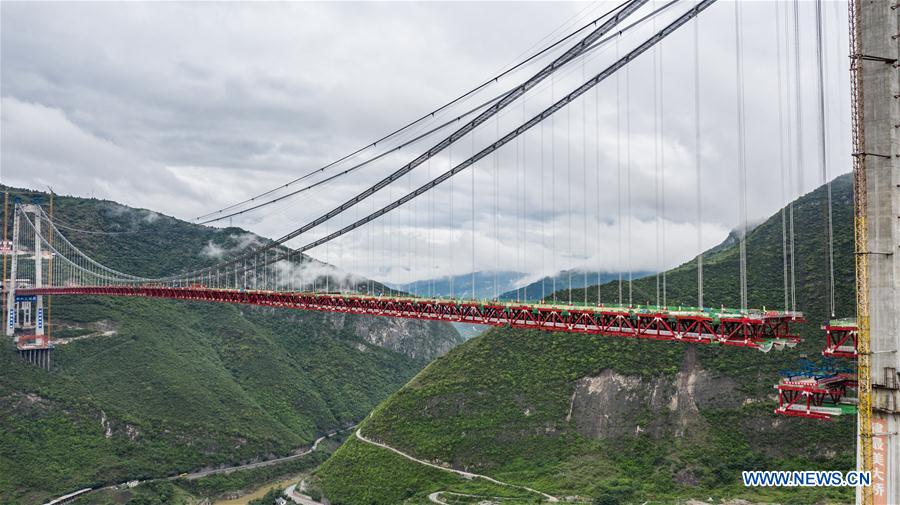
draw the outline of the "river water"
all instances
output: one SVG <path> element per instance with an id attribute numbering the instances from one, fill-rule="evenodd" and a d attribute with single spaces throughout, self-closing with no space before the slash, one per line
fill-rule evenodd
<path id="1" fill-rule="evenodd" d="M 255 489 L 250 493 L 234 499 L 222 500 L 214 501 L 215 505 L 246 505 L 250 501 L 262 497 L 270 490 L 274 488 L 282 490 L 293 484 L 299 482 L 306 474 L 298 474 L 296 475 L 274 483 L 267 484 Z"/>

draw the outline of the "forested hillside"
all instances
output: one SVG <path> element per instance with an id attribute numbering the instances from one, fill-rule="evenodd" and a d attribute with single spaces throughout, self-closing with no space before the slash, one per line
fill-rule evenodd
<path id="1" fill-rule="evenodd" d="M 811 321 L 802 330 L 806 339 L 797 349 L 765 354 L 752 350 L 572 334 L 496 329 L 470 340 L 434 362 L 382 404 L 361 424 L 362 435 L 427 461 L 485 475 L 561 497 L 577 496 L 594 503 L 670 503 L 690 499 L 742 498 L 765 503 L 849 503 L 853 490 L 840 488 L 746 489 L 740 482 L 740 471 L 754 469 L 850 470 L 854 465 L 854 417 L 826 422 L 774 416 L 776 373 L 805 353 L 817 357 L 825 339 L 818 327 L 829 315 L 826 308 L 828 277 L 824 187 L 794 202 L 797 306 Z M 351 437 L 318 471 L 319 484 L 335 505 L 421 503 L 429 493 L 441 491 L 469 492 L 472 484 L 462 478 L 412 463 L 389 451 Z M 750 232 L 748 239 L 750 305 L 783 308 L 782 220 L 780 212 Z M 842 176 L 833 183 L 838 316 L 853 315 L 852 192 L 850 176 Z M 738 304 L 738 250 L 733 241 L 716 248 L 705 257 L 705 297 L 708 305 Z M 666 274 L 669 305 L 696 305 L 696 262 L 690 261 Z M 652 275 L 634 282 L 634 303 L 656 302 L 656 277 Z M 601 285 L 603 300 L 615 303 L 618 291 L 617 281 Z M 589 288 L 588 299 L 596 299 L 597 287 Z"/>
<path id="2" fill-rule="evenodd" d="M 450 325 L 226 305 L 143 299 L 56 297 L 52 298 L 51 335 L 57 340 L 53 370 L 48 373 L 18 361 L 11 339 L 0 348 L 0 503 L 31 504 L 80 488 L 286 454 L 326 432 L 355 423 L 432 359 L 461 341 Z M 215 261 L 218 253 L 263 240 L 237 228 L 216 229 L 194 225 L 145 210 L 130 209 L 112 202 L 57 196 L 53 211 L 66 236 L 90 255 L 116 269 L 142 275 L 159 275 Z M 11 198 L 18 196 L 27 201 L 32 192 L 11 189 Z M 89 234 L 82 230 L 104 230 L 105 235 Z"/>

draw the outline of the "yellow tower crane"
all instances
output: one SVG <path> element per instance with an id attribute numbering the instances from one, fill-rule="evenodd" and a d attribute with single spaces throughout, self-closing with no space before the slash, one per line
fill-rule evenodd
<path id="1" fill-rule="evenodd" d="M 849 8 L 849 32 L 851 63 L 851 112 L 853 155 L 854 193 L 854 225 L 857 323 L 858 327 L 857 359 L 858 401 L 858 453 L 860 470 L 871 472 L 873 467 L 872 446 L 872 404 L 871 359 L 869 317 L 869 259 L 868 255 L 867 210 L 866 153 L 863 110 L 862 56 L 860 14 L 861 0 L 852 0 L 848 2 Z M 873 502 L 872 488 L 867 486 L 859 489 L 860 504 L 869 505 Z"/>

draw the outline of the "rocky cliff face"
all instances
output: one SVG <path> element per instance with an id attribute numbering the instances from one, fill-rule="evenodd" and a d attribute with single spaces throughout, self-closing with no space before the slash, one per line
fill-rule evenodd
<path id="1" fill-rule="evenodd" d="M 367 317 L 348 314 L 332 313 L 326 318 L 338 329 L 349 330 L 356 336 L 371 344 L 403 354 L 413 359 L 427 361 L 443 355 L 457 345 L 465 340 L 450 324 L 430 321 L 422 321 L 397 318 Z"/>
<path id="2" fill-rule="evenodd" d="M 583 377 L 577 381 L 566 420 L 573 422 L 578 432 L 585 437 L 596 439 L 611 439 L 645 433 L 657 439 L 668 436 L 684 437 L 704 428 L 705 422 L 699 411 L 704 408 L 730 408 L 739 406 L 740 401 L 734 393 L 737 385 L 731 377 L 717 375 L 704 370 L 699 361 L 695 347 L 687 346 L 682 365 L 674 381 L 662 376 L 651 379 L 624 375 L 607 368 L 595 376 Z"/>

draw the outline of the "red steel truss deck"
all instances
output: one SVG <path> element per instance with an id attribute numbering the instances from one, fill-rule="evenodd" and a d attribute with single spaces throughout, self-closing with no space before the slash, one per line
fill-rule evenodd
<path id="1" fill-rule="evenodd" d="M 774 346 L 793 345 L 800 340 L 792 331 L 791 324 L 804 321 L 801 314 L 776 312 L 752 312 L 748 314 L 655 310 L 601 307 L 592 308 L 520 303 L 484 302 L 388 296 L 302 292 L 260 291 L 209 288 L 200 286 L 184 287 L 145 286 L 100 286 L 48 287 L 17 290 L 22 294 L 132 296 L 245 304 L 273 307 L 479 324 L 551 331 L 570 332 L 758 348 L 766 351 Z"/>

